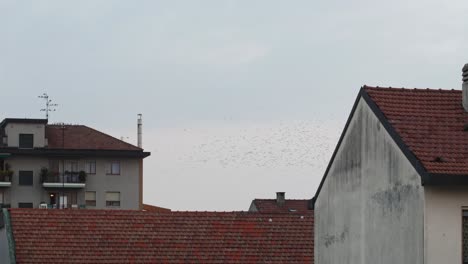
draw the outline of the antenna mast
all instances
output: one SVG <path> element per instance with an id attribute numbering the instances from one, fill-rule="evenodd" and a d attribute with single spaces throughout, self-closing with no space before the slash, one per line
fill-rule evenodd
<path id="1" fill-rule="evenodd" d="M 46 107 L 42 109 L 40 109 L 41 113 L 42 111 L 46 112 L 46 118 L 48 121 L 49 116 L 49 112 L 52 112 L 57 110 L 54 108 L 58 106 L 58 104 L 52 103 L 52 101 L 49 97 L 47 93 L 43 93 L 42 95 L 38 96 L 38 98 L 41 98 L 45 100 L 46 102 Z"/>

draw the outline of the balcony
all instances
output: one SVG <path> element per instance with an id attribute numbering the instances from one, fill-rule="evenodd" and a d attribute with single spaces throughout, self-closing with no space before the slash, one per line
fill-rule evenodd
<path id="1" fill-rule="evenodd" d="M 82 171 L 80 172 L 66 172 L 61 174 L 59 173 L 48 173 L 42 174 L 41 171 L 41 176 L 42 184 L 44 188 L 85 188 L 86 184 L 86 173 Z"/>
<path id="2" fill-rule="evenodd" d="M 0 170 L 0 187 L 10 187 L 11 185 L 11 181 L 13 174 L 13 172 L 9 170 Z"/>

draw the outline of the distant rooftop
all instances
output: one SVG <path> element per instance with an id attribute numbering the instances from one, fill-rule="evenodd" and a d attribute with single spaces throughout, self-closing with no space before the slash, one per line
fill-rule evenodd
<path id="1" fill-rule="evenodd" d="M 9 209 L 17 263 L 160 263 L 203 263 L 208 264 L 229 263 L 234 264 L 279 263 L 298 264 L 313 263 L 314 244 L 313 239 L 313 215 L 277 214 L 265 214 L 245 212 L 174 212 L 164 213 L 137 211 L 105 210 L 57 210 L 35 209 Z"/>

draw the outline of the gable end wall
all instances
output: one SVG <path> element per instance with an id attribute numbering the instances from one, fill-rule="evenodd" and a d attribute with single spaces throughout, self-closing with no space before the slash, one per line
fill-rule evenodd
<path id="1" fill-rule="evenodd" d="M 364 100 L 360 97 L 358 104 L 326 177 L 315 204 L 315 263 L 320 264 L 345 263 L 405 263 L 422 264 L 424 260 L 424 195 L 420 177 Z"/>

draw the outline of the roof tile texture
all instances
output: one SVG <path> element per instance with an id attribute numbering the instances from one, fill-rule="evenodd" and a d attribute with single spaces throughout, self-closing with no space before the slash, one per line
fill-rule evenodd
<path id="1" fill-rule="evenodd" d="M 366 87 L 365 90 L 383 113 L 389 122 L 400 136 L 404 142 L 429 173 L 464 175 L 468 175 L 468 131 L 464 131 L 464 127 L 468 122 L 468 114 L 464 110 L 462 104 L 462 90 L 454 90 L 414 89 Z"/>
<path id="2" fill-rule="evenodd" d="M 241 212 L 222 213 L 218 212 L 180 212 L 160 213 L 136 211 L 96 210 L 57 210 L 35 209 L 9 209 L 16 246 L 16 255 L 18 263 L 208 263 L 242 263 L 246 264 L 257 263 L 313 263 L 313 219 L 311 215 L 274 214 L 268 215 L 264 214 Z"/>
<path id="3" fill-rule="evenodd" d="M 301 199 L 303 200 L 297 200 L 287 199 L 284 204 L 280 206 L 275 199 L 255 199 L 253 202 L 259 213 L 300 213 L 305 214 L 314 212 L 308 209 L 309 200 Z"/>
<path id="4" fill-rule="evenodd" d="M 132 150 L 141 151 L 141 149 L 135 146 L 96 130 L 83 125 L 46 125 L 46 137 L 48 140 L 48 148 L 55 149 L 66 149 L 89 150 Z"/>

